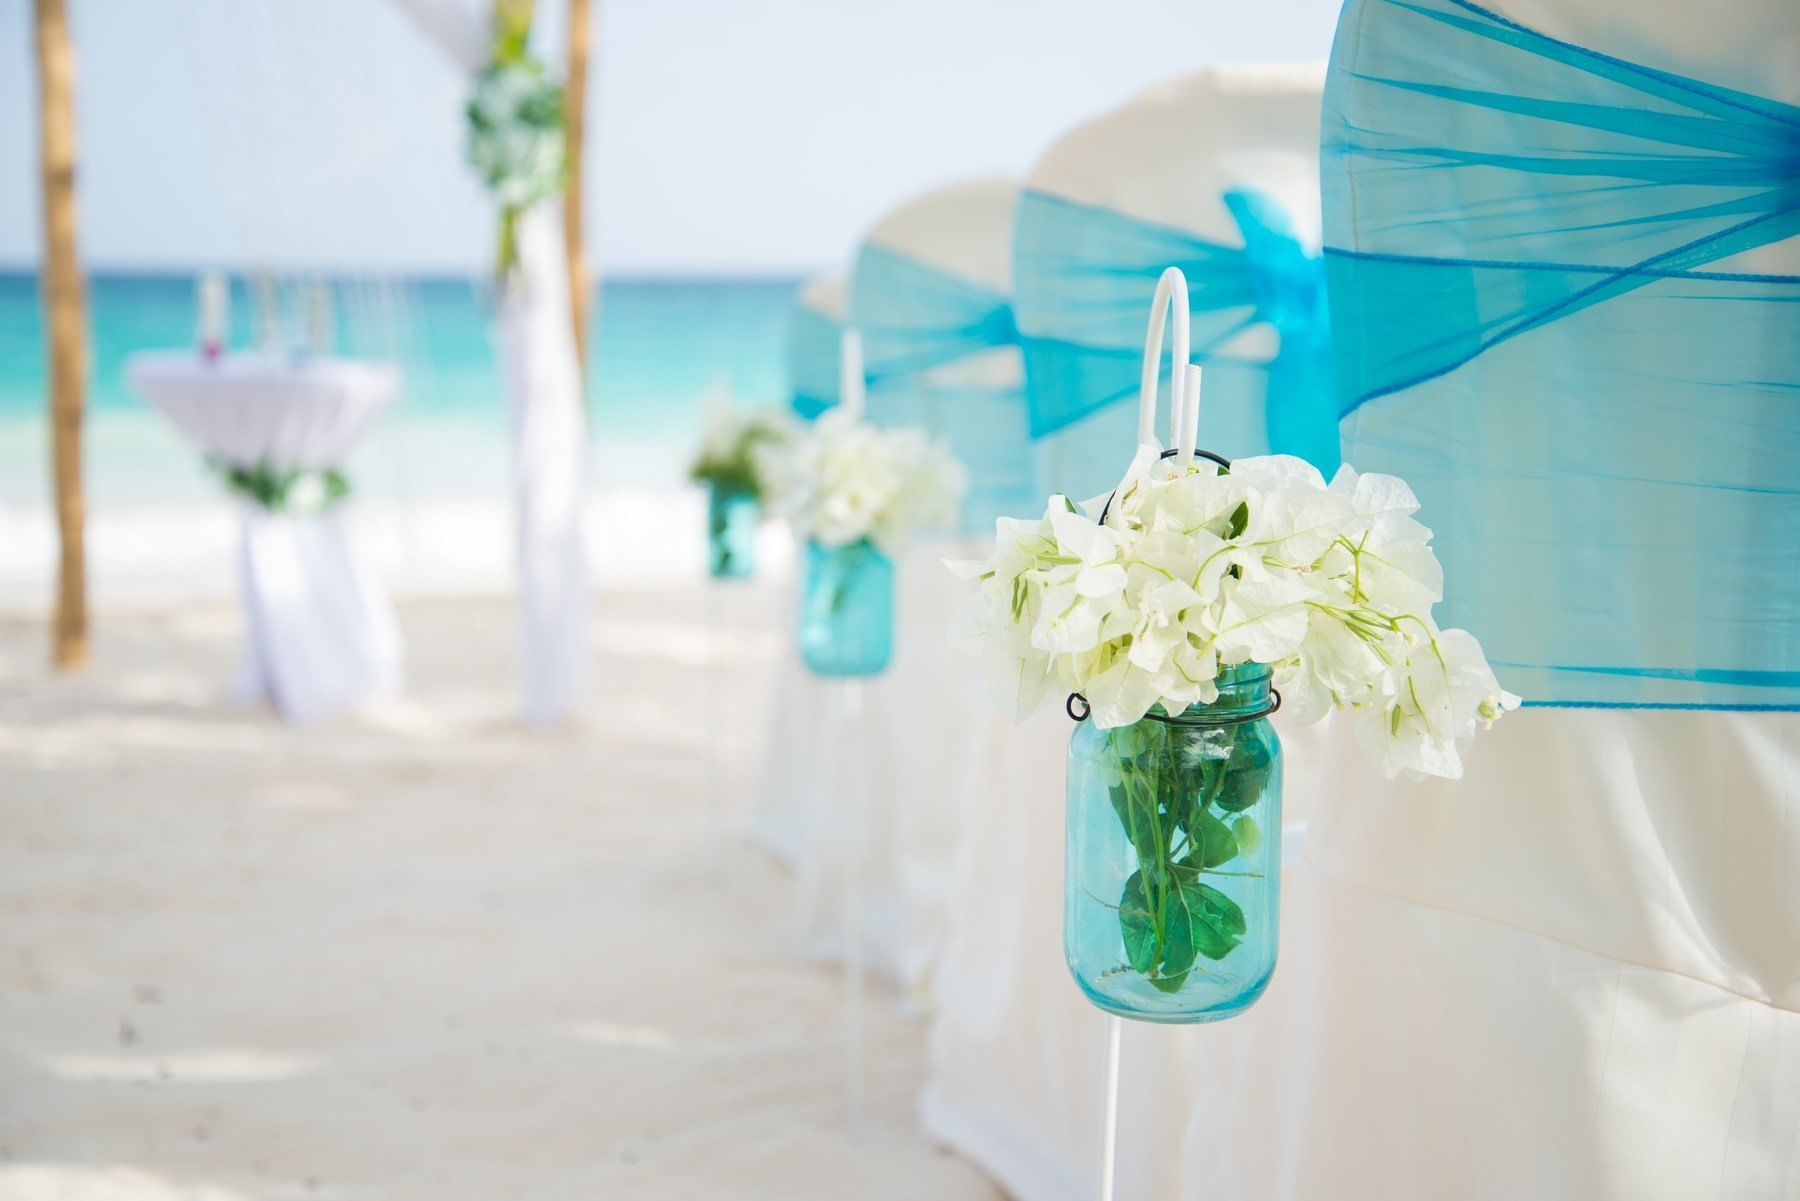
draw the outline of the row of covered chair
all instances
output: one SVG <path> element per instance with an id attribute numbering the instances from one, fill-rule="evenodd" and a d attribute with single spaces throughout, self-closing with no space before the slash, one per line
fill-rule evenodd
<path id="1" fill-rule="evenodd" d="M 1069 723 L 1058 713 L 1011 727 L 988 710 L 972 663 L 952 658 L 941 633 L 962 589 L 935 561 L 973 553 L 996 513 L 1034 517 L 1051 491 L 1091 497 L 1113 484 L 1129 451 L 1144 308 L 1158 273 L 1174 264 L 1190 275 L 1205 444 L 1229 456 L 1275 452 L 1403 475 L 1419 495 L 1448 573 L 1444 621 L 1476 630 L 1505 682 L 1529 703 L 1476 749 L 1461 783 L 1386 783 L 1364 767 L 1345 727 L 1282 728 L 1289 764 L 1281 967 L 1259 1006 L 1219 1026 L 1128 1028 L 1122 1056 L 1118 1196 L 1169 1198 L 1800 1197 L 1800 912 L 1790 902 L 1800 851 L 1800 272 L 1800 28 L 1782 0 L 1736 0 L 1722 7 L 1445 0 L 1349 0 L 1324 80 L 1315 68 L 1222 69 L 1170 82 L 1072 132 L 1045 152 L 1022 186 L 986 180 L 923 196 L 874 226 L 846 282 L 806 289 L 792 329 L 795 406 L 810 416 L 834 403 L 836 329 L 862 331 L 871 419 L 937 430 L 973 468 L 965 529 L 902 563 L 896 665 L 872 687 L 861 732 L 830 739 L 831 696 L 793 667 L 784 683 L 758 829 L 797 866 L 808 949 L 841 952 L 840 890 L 856 880 L 864 948 L 929 1015 L 925 1125 L 1028 1201 L 1092 1196 L 1098 1169 L 1105 1019 L 1086 1005 L 1060 963 L 1062 759 Z M 842 823 L 850 779 L 864 820 Z"/>

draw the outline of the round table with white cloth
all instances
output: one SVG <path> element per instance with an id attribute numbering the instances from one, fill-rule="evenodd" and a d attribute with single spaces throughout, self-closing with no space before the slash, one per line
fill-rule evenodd
<path id="1" fill-rule="evenodd" d="M 278 512 L 248 501 L 242 505 L 241 574 L 248 640 L 235 691 L 240 700 L 269 700 L 289 721 L 304 722 L 324 718 L 399 687 L 401 647 L 397 624 L 387 599 L 353 555 L 335 505 L 316 512 Z M 292 357 L 254 353 L 230 354 L 210 360 L 192 352 L 142 352 L 127 360 L 126 377 L 207 459 L 231 468 L 322 471 L 338 468 L 358 436 L 399 390 L 400 374 L 391 364 L 324 357 Z"/>

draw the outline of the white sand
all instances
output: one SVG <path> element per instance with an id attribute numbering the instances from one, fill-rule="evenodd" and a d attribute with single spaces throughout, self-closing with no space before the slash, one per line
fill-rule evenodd
<path id="1" fill-rule="evenodd" d="M 48 678 L 38 622 L 0 621 L 0 1201 L 239 1201 L 246 1198 L 482 1199 L 743 1198 L 961 1199 L 997 1196 L 969 1166 L 927 1145 L 912 1120 L 923 1038 L 872 988 L 869 1012 L 870 1114 L 860 1134 L 847 1132 L 842 1108 L 841 975 L 785 956 L 789 882 L 737 835 L 765 719 L 756 709 L 780 641 L 766 593 L 691 590 L 601 596 L 596 690 L 579 729 L 534 737 L 509 724 L 512 620 L 500 603 L 444 602 L 406 606 L 409 699 L 365 720 L 300 731 L 220 701 L 236 651 L 237 613 L 224 603 L 183 614 L 100 615 L 94 666 L 77 678 Z"/>

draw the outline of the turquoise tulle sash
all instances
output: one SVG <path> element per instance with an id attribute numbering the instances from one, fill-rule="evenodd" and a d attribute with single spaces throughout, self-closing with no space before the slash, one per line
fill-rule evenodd
<path id="1" fill-rule="evenodd" d="M 1035 496 L 1023 393 L 1016 364 L 1017 333 L 1010 300 L 993 290 L 877 243 L 866 243 L 859 253 L 851 283 L 851 311 L 863 343 L 868 419 L 881 425 L 921 427 L 946 440 L 968 469 L 969 487 L 963 506 L 962 532 L 991 534 L 996 516 L 1031 516 L 1042 510 L 1042 498 Z"/>
<path id="2" fill-rule="evenodd" d="M 1081 495 L 1099 492 L 1117 480 L 1133 441 L 1135 406 L 1123 404 L 1137 394 L 1148 301 L 1164 268 L 1178 265 L 1188 277 L 1195 360 L 1205 365 L 1201 443 L 1231 457 L 1276 451 L 1304 456 L 1329 474 L 1339 459 L 1323 269 L 1318 256 L 1305 249 L 1283 208 L 1259 192 L 1238 188 L 1223 197 L 1245 240 L 1241 247 L 1210 242 L 1184 230 L 1031 190 L 1021 195 L 1014 260 L 1032 435 L 1048 442 L 1049 488 Z M 1271 361 L 1229 352 L 1225 345 L 1261 322 L 1275 327 L 1280 349 Z"/>
<path id="3" fill-rule="evenodd" d="M 1350 0 L 1341 19 L 1323 110 L 1326 252 L 1346 457 L 1359 468 L 1403 475 L 1421 496 L 1451 583 L 1442 618 L 1477 631 L 1506 684 L 1535 703 L 1563 705 L 1800 708 L 1800 281 L 1781 242 L 1800 233 L 1800 108 L 1559 41 L 1463 0 Z"/>
<path id="4" fill-rule="evenodd" d="M 788 362 L 791 407 L 801 417 L 810 421 L 838 403 L 840 386 L 839 376 L 841 323 L 797 299 L 789 314 L 788 337 Z"/>

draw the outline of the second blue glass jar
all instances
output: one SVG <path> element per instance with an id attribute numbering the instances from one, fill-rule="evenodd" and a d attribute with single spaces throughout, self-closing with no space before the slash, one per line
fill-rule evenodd
<path id="1" fill-rule="evenodd" d="M 746 578 L 753 573 L 755 541 L 758 523 L 758 504 L 755 496 L 747 490 L 712 486 L 708 492 L 709 571 L 714 578 Z"/>
<path id="2" fill-rule="evenodd" d="M 836 677 L 871 676 L 884 670 L 891 659 L 893 642 L 894 570 L 890 559 L 866 539 L 843 546 L 828 546 L 816 541 L 808 542 L 800 610 L 799 643 L 803 661 L 814 674 Z"/>
<path id="3" fill-rule="evenodd" d="M 1282 772 L 1280 743 L 1266 715 L 1274 709 L 1268 668 L 1248 663 L 1220 674 L 1217 700 L 1168 717 L 1159 710 L 1131 725 L 1106 730 L 1082 720 L 1073 734 L 1068 754 L 1064 953 L 1076 981 L 1092 1003 L 1113 1014 L 1151 1022 L 1188 1023 L 1218 1020 L 1243 1011 L 1261 995 L 1273 972 L 1277 954 Z"/>

